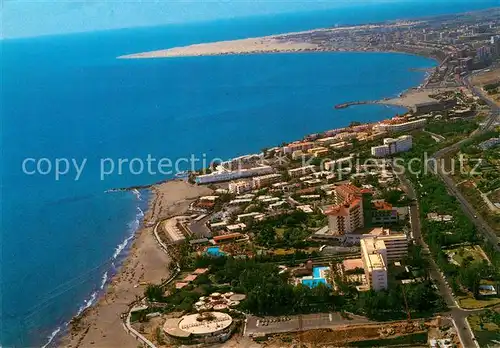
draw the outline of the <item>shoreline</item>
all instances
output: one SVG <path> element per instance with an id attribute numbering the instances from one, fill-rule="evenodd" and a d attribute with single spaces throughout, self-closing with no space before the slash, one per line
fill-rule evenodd
<path id="1" fill-rule="evenodd" d="M 237 51 L 225 53 L 224 52 L 212 53 L 205 53 L 178 55 L 164 55 L 164 52 L 171 49 L 144 52 L 140 53 L 121 56 L 116 57 L 116 59 L 161 59 L 170 58 L 168 59 L 181 58 L 212 57 L 241 55 L 242 56 L 249 55 L 288 54 L 339 53 L 361 53 L 396 54 L 401 54 L 427 58 L 435 61 L 438 66 L 443 63 L 444 59 L 421 52 L 405 51 L 407 50 L 381 49 L 355 48 L 351 49 L 343 48 L 333 48 L 329 49 L 317 48 L 312 49 L 300 49 L 260 50 L 241 52 Z M 190 46 L 183 46 L 181 47 L 173 47 L 176 48 L 192 47 Z"/>
<path id="2" fill-rule="evenodd" d="M 139 285 L 130 290 L 132 280 L 139 278 L 139 283 L 147 279 L 152 283 L 158 283 L 172 275 L 165 267 L 161 268 L 164 272 L 161 278 L 146 278 L 144 266 L 139 270 L 143 273 L 138 278 L 136 272 L 139 263 L 148 263 L 141 259 L 141 255 L 145 249 L 151 251 L 151 240 L 158 257 L 158 252 L 162 254 L 161 259 L 168 264 L 172 260 L 160 248 L 153 236 L 152 231 L 155 222 L 168 217 L 181 214 L 181 210 L 187 210 L 188 202 L 195 197 L 178 197 L 175 193 L 176 189 L 164 188 L 181 182 L 198 190 L 212 191 L 205 186 L 190 185 L 179 179 L 173 178 L 151 184 L 112 189 L 105 192 L 133 191 L 139 189 L 148 190 L 150 194 L 148 205 L 140 225 L 132 237 L 132 243 L 129 250 L 124 254 L 122 263 L 100 293 L 96 302 L 77 316 L 73 317 L 60 333 L 56 334 L 49 346 L 56 345 L 70 348 L 81 347 L 91 347 L 95 344 L 101 345 L 110 341 L 124 347 L 137 347 L 138 342 L 123 329 L 121 314 L 128 312 L 129 306 L 136 298 L 143 295 L 144 287 Z M 303 53 L 322 53 L 326 52 L 339 53 L 348 53 L 352 52 L 361 53 L 402 54 L 419 56 L 434 60 L 438 65 L 443 62 L 439 58 L 413 52 L 389 50 L 362 50 L 356 49 L 350 50 L 342 49 L 340 50 L 284 51 L 274 52 L 255 52 L 246 54 Z M 426 81 L 428 77 L 425 77 L 419 85 L 400 92 L 398 97 L 374 101 L 372 104 L 387 105 L 409 109 L 411 106 L 406 103 L 398 102 L 409 94 L 416 92 Z M 74 321 L 84 322 L 85 328 L 79 328 L 74 332 Z M 129 287 L 128 292 L 122 295 L 120 287 Z M 170 207 L 165 206 L 164 199 L 172 205 Z M 242 53 L 229 53 L 227 54 L 212 54 L 215 55 L 229 55 Z M 104 319 L 100 312 L 105 312 Z M 200 193 L 196 196 L 204 195 Z M 147 257 L 152 255 L 143 255 Z"/>
<path id="3" fill-rule="evenodd" d="M 341 47 L 327 47 L 323 46 L 319 43 L 311 42 L 314 40 L 305 40 L 300 36 L 311 34 L 331 34 L 350 33 L 354 31 L 369 30 L 373 30 L 383 28 L 403 28 L 423 23 L 422 20 L 416 19 L 414 20 L 401 20 L 391 23 L 386 21 L 382 22 L 367 24 L 352 25 L 340 27 L 326 27 L 307 30 L 275 34 L 239 39 L 233 39 L 199 43 L 156 50 L 122 55 L 117 57 L 117 59 L 135 59 L 187 57 L 250 54 L 274 53 L 327 52 L 358 51 L 362 52 L 366 50 L 357 47 L 353 48 L 340 46 Z"/>
<path id="4" fill-rule="evenodd" d="M 137 347 L 137 341 L 124 330 L 121 315 L 128 312 L 130 304 L 138 298 L 143 296 L 144 288 L 140 283 L 158 283 L 168 278 L 172 273 L 167 269 L 167 265 L 173 260 L 163 252 L 154 237 L 152 231 L 157 222 L 169 217 L 181 214 L 187 210 L 190 202 L 202 195 L 208 195 L 213 191 L 205 186 L 193 185 L 179 179 L 170 179 L 149 185 L 139 186 L 150 191 L 150 196 L 148 202 L 148 207 L 144 214 L 141 224 L 132 237 L 132 243 L 127 253 L 123 255 L 122 263 L 101 292 L 96 302 L 77 316 L 73 317 L 61 331 L 55 335 L 49 347 L 54 345 L 71 348 L 82 347 L 91 347 L 98 342 L 118 342 L 121 347 Z M 114 189 L 108 191 L 136 191 L 139 185 L 126 188 Z M 146 274 L 145 263 L 157 268 L 150 270 L 152 274 Z M 400 92 L 401 97 L 392 99 L 401 99 L 414 90 Z M 408 107 L 401 104 L 391 104 L 395 106 Z M 159 263 L 165 266 L 158 269 Z"/>
<path id="5" fill-rule="evenodd" d="M 77 316 L 73 317 L 65 327 L 59 332 L 48 346 L 75 347 L 110 346 L 137 347 L 138 342 L 124 330 L 121 315 L 129 311 L 129 305 L 138 297 L 142 297 L 145 289 L 143 284 L 160 282 L 172 275 L 167 266 L 171 263 L 171 258 L 160 248 L 152 232 L 153 228 L 148 222 L 160 221 L 170 216 L 181 214 L 187 210 L 190 202 L 199 196 L 211 193 L 210 188 L 192 185 L 184 181 L 172 180 L 163 183 L 151 185 L 147 211 L 145 212 L 141 225 L 134 234 L 129 251 L 124 255 L 123 262 L 103 290 L 95 304 L 83 311 Z"/>

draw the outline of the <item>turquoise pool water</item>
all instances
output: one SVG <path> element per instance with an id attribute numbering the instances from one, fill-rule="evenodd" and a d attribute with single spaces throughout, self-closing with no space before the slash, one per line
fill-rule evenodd
<path id="1" fill-rule="evenodd" d="M 312 279 L 304 279 L 302 280 L 302 284 L 311 288 L 316 287 L 320 284 L 323 284 L 328 286 L 325 278 L 316 278 Z"/>
<path id="2" fill-rule="evenodd" d="M 220 247 L 208 247 L 205 252 L 207 254 L 211 256 L 221 256 L 225 254 L 221 251 L 220 252 Z"/>
<path id="3" fill-rule="evenodd" d="M 311 288 L 318 286 L 319 284 L 323 284 L 327 286 L 329 286 L 327 283 L 325 278 L 321 277 L 321 271 L 329 269 L 329 267 L 313 267 L 313 278 L 311 279 L 302 279 L 302 284 Z"/>
<path id="4" fill-rule="evenodd" d="M 326 270 L 330 268 L 328 267 L 313 267 L 313 277 L 316 278 L 321 278 L 321 270 Z"/>

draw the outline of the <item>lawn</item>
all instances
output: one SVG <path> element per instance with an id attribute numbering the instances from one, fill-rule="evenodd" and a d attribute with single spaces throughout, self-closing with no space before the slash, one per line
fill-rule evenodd
<path id="1" fill-rule="evenodd" d="M 285 228 L 275 228 L 276 236 L 281 239 L 282 237 L 283 239 L 283 235 L 285 231 Z"/>
<path id="2" fill-rule="evenodd" d="M 291 255 L 295 253 L 295 252 L 299 250 L 310 254 L 311 253 L 315 251 L 318 251 L 319 248 L 315 247 L 308 247 L 310 248 L 303 249 L 299 249 L 291 248 L 287 249 L 281 248 L 274 249 L 273 252 L 276 255 Z"/>
<path id="3" fill-rule="evenodd" d="M 474 299 L 473 297 L 469 296 L 458 296 L 457 299 L 461 307 L 465 309 L 477 309 L 489 307 L 499 304 L 500 304 L 500 298 L 496 297 L 492 297 L 488 299 L 484 298 L 485 299 Z"/>
<path id="4" fill-rule="evenodd" d="M 484 260 L 484 254 L 480 246 L 476 245 L 472 246 L 463 246 L 453 249 L 447 251 L 448 256 L 457 264 L 461 266 L 466 259 L 470 260 L 471 262 L 475 262 Z"/>
<path id="5" fill-rule="evenodd" d="M 500 341 L 500 327 L 495 323 L 484 318 L 482 319 L 480 315 L 472 315 L 467 318 L 470 325 L 478 342 L 481 347 L 495 346 L 494 341 Z"/>

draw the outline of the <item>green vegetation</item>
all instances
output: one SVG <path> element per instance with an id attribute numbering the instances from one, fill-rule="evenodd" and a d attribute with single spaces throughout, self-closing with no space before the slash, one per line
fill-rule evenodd
<path id="1" fill-rule="evenodd" d="M 313 230 L 326 224 L 325 217 L 321 214 L 307 214 L 298 210 L 289 214 L 270 217 L 262 221 L 252 223 L 249 230 L 255 234 L 255 243 L 262 246 L 277 248 L 304 248 L 312 244 L 304 240 L 311 234 Z"/>
<path id="2" fill-rule="evenodd" d="M 490 95 L 496 94 L 500 92 L 500 82 L 498 82 L 494 83 L 488 84 L 483 87 L 486 92 Z"/>
<path id="3" fill-rule="evenodd" d="M 460 266 L 472 262 L 480 262 L 484 259 L 479 246 L 461 246 L 454 249 L 447 250 L 447 254 Z"/>
<path id="4" fill-rule="evenodd" d="M 376 291 L 358 292 L 353 285 L 342 281 L 338 275 L 334 276 L 336 287 L 322 285 L 312 288 L 295 284 L 289 272 L 281 272 L 276 263 L 270 263 L 268 258 L 260 257 L 249 259 L 226 257 L 217 257 L 197 256 L 192 263 L 192 268 L 209 267 L 208 275 L 203 275 L 182 289 L 176 289 L 171 286 L 167 291 L 156 285 L 151 285 L 146 289 L 145 294 L 149 301 L 165 303 L 161 307 L 161 312 L 180 311 L 191 311 L 193 305 L 200 296 L 206 296 L 215 291 L 220 292 L 232 291 L 247 294 L 247 299 L 241 303 L 239 309 L 259 315 L 278 315 L 335 311 L 348 311 L 379 320 L 392 320 L 406 318 L 408 310 L 412 317 L 426 316 L 444 308 L 441 299 L 430 282 L 425 280 L 420 283 L 402 284 L 394 284 L 389 291 Z"/>
<path id="5" fill-rule="evenodd" d="M 457 120 L 452 122 L 448 121 L 432 121 L 428 123 L 425 127 L 426 130 L 433 133 L 444 136 L 446 138 L 451 137 L 455 137 L 458 135 L 467 135 L 474 131 L 477 127 L 476 123 L 469 120 Z"/>
<path id="6" fill-rule="evenodd" d="M 413 182 L 419 199 L 422 224 L 422 234 L 440 268 L 445 274 L 451 286 L 456 294 L 468 294 L 476 299 L 480 298 L 479 291 L 479 285 L 482 280 L 500 281 L 500 254 L 480 238 L 473 224 L 463 212 L 457 200 L 448 194 L 446 187 L 434 174 L 424 172 L 424 152 L 429 155 L 438 149 L 436 144 L 432 144 L 425 133 L 415 133 L 414 138 L 414 148 L 403 156 L 407 164 L 413 158 L 421 158 L 422 162 L 413 162 L 413 173 L 422 173 L 414 175 L 407 172 L 408 178 Z M 493 264 L 489 266 L 488 261 L 465 258 L 460 266 L 450 262 L 446 250 L 454 248 L 458 245 L 473 245 L 478 244 L 483 245 L 483 249 L 488 255 Z M 453 215 L 453 221 L 449 223 L 436 222 L 427 220 L 427 214 L 434 213 Z M 462 132 L 453 123 L 447 128 L 448 122 L 435 127 L 434 131 L 440 127 L 442 134 L 445 133 L 454 137 Z M 439 144 L 439 146 L 446 147 L 449 141 Z"/>
<path id="7" fill-rule="evenodd" d="M 481 347 L 490 345 L 494 346 L 493 340 L 500 341 L 500 313 L 497 311 L 491 310 L 487 310 L 479 314 L 469 316 L 468 319 L 470 325 L 478 342 Z"/>
<path id="8" fill-rule="evenodd" d="M 476 299 L 469 296 L 460 296 L 459 298 L 458 296 L 458 301 L 461 307 L 467 309 L 478 309 L 492 307 L 497 305 L 500 304 L 500 298 L 496 297 L 485 297 L 482 299 Z"/>
<path id="9" fill-rule="evenodd" d="M 500 131 L 490 131 L 467 141 L 460 146 L 460 153 L 455 155 L 457 158 L 459 154 L 463 156 L 470 170 L 475 169 L 475 173 L 471 176 L 457 171 L 460 175 L 455 180 L 462 180 L 467 179 L 473 181 L 480 192 L 486 193 L 500 188 L 500 153 L 499 149 L 494 147 L 484 150 L 478 146 L 481 142 L 500 135 Z M 458 161 L 456 163 L 456 169 L 460 169 Z"/>

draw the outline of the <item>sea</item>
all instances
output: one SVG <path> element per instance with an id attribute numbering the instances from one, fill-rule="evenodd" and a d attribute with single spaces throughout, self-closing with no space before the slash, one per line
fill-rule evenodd
<path id="1" fill-rule="evenodd" d="M 157 27 L 138 28 L 1 41 L 1 169 L 2 174 L 1 225 L 1 293 L 2 299 L 0 345 L 6 347 L 53 346 L 64 332 L 70 319 L 95 303 L 124 260 L 147 208 L 148 190 L 110 193 L 109 189 L 150 184 L 173 176 L 153 170 L 138 170 L 148 158 L 168 158 L 173 162 L 181 158 L 230 158 L 300 138 L 307 134 L 345 126 L 352 121 L 369 122 L 391 117 L 405 110 L 381 105 L 368 105 L 339 110 L 332 108 L 336 103 L 392 97 L 423 82 L 425 72 L 413 68 L 432 68 L 437 62 L 420 56 L 386 53 L 318 53 L 272 54 L 141 60 L 115 59 L 121 55 L 196 43 L 251 37 L 339 25 L 346 25 L 458 12 L 496 6 L 498 1 L 450 1 L 433 3 L 410 2 L 345 6 L 327 11 L 272 15 Z M 67 174 L 55 175 L 56 167 Z M 80 166 L 84 167 L 78 175 L 75 165 Z"/>

